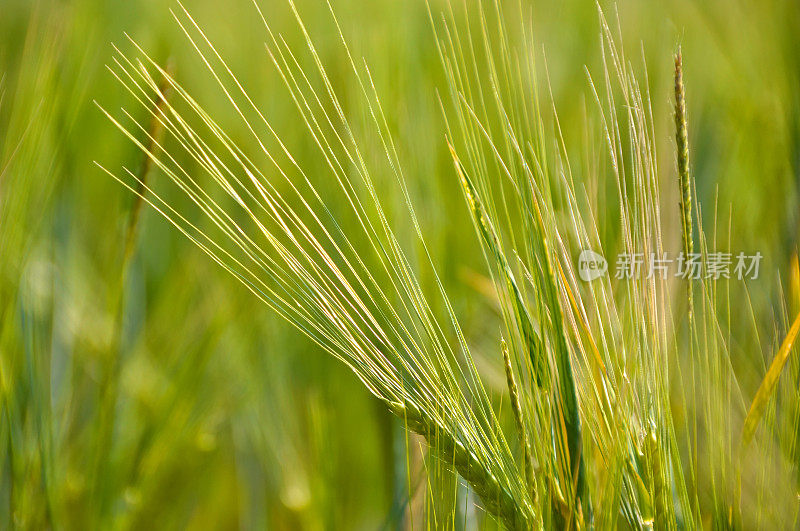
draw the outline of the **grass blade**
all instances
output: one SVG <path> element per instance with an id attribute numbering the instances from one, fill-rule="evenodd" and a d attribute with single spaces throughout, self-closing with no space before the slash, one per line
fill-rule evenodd
<path id="1" fill-rule="evenodd" d="M 754 398 L 744 422 L 741 439 L 741 447 L 742 453 L 749 447 L 767 404 L 775 389 L 783 369 L 791 353 L 794 342 L 800 330 L 800 313 L 795 319 L 777 354 L 774 358 Z"/>

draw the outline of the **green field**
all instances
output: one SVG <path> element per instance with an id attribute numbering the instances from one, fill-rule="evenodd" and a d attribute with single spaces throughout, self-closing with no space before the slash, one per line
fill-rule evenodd
<path id="1" fill-rule="evenodd" d="M 800 524 L 800 358 L 792 344 L 800 329 L 800 5 L 790 0 L 551 1 L 547 0 L 174 0 L 0 0 L 0 529 L 797 529 Z M 606 257 L 607 270 L 596 279 L 584 279 L 584 249 Z M 685 259 L 693 255 L 699 268 L 692 279 Z M 669 257 L 658 271 L 650 257 Z"/>

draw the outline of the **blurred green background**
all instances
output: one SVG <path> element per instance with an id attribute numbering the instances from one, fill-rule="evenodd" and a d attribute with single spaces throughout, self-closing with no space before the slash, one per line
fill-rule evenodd
<path id="1" fill-rule="evenodd" d="M 124 243 L 133 197 L 95 166 L 140 168 L 142 154 L 113 127 L 92 102 L 111 110 L 131 105 L 131 98 L 106 69 L 116 45 L 127 47 L 126 32 L 157 60 L 174 65 L 175 75 L 246 150 L 255 149 L 241 123 L 228 113 L 226 103 L 169 12 L 178 5 L 154 0 L 0 1 L 0 393 L 0 528 L 172 528 L 367 529 L 405 527 L 425 509 L 421 459 L 408 459 L 412 478 L 406 476 L 406 443 L 417 456 L 421 448 L 347 370 L 286 325 L 154 213 L 143 209 L 133 258 L 124 265 Z M 671 115 L 672 53 L 683 47 L 694 173 L 706 227 L 727 226 L 732 211 L 734 248 L 765 254 L 761 279 L 751 287 L 755 308 L 776 308 L 797 238 L 800 159 L 800 4 L 789 0 L 734 0 L 647 2 L 625 0 L 601 5 L 612 20 L 617 13 L 628 56 L 638 68 L 647 63 L 663 180 L 662 215 L 673 245 L 680 241 Z M 486 273 L 449 158 L 437 93 L 443 81 L 425 2 L 414 0 L 336 0 L 331 1 L 354 53 L 368 61 L 403 160 L 412 196 L 435 261 L 489 385 L 503 389 L 502 367 L 494 354 L 501 317 L 482 289 Z M 593 104 L 584 67 L 598 75 L 601 49 L 595 1 L 534 1 L 536 39 L 546 56 L 553 96 L 578 176 L 586 172 L 585 115 Z M 263 45 L 267 36 L 250 0 L 185 2 L 234 71 L 309 170 L 324 164 L 300 126 Z M 324 0 L 300 0 L 298 6 L 350 115 L 366 112 Z M 260 2 L 272 25 L 298 47 L 302 39 L 285 1 Z M 412 232 L 401 197 L 387 197 L 387 210 L 408 240 Z M 733 356 L 753 345 L 732 344 Z M 758 358 L 741 356 L 736 363 L 757 363 Z M 464 515 L 467 527 L 481 517 Z M 445 6 L 430 0 L 434 14 Z M 158 189 L 159 173 L 149 176 Z"/>

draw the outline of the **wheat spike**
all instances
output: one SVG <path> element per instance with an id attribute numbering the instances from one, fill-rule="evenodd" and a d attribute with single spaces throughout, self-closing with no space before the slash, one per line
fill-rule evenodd
<path id="1" fill-rule="evenodd" d="M 682 57 L 680 49 L 675 57 L 674 83 L 675 101 L 675 118 L 677 153 L 677 163 L 681 196 L 680 201 L 680 206 L 682 225 L 683 250 L 687 261 L 694 252 L 692 235 L 693 231 L 692 212 L 692 186 L 689 165 L 688 129 L 686 112 L 685 89 L 683 80 Z M 693 312 L 693 287 L 690 279 L 688 284 L 689 318 L 691 323 Z"/>

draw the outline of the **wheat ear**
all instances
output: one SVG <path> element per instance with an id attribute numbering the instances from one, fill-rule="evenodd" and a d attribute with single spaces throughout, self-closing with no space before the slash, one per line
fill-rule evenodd
<path id="1" fill-rule="evenodd" d="M 652 493 L 654 530 L 658 531 L 668 529 L 667 520 L 667 507 L 669 492 L 662 460 L 659 450 L 659 440 L 654 426 L 652 426 L 645 440 L 645 448 L 650 466 L 653 493 Z"/>
<path id="2" fill-rule="evenodd" d="M 413 402 L 407 400 L 403 403 L 387 402 L 392 412 L 405 422 L 407 428 L 424 437 L 430 446 L 436 450 L 438 457 L 451 466 L 468 482 L 476 494 L 480 497 L 488 511 L 501 519 L 509 530 L 523 530 L 532 529 L 531 522 L 535 521 L 531 508 L 520 504 L 502 485 L 499 481 L 474 453 L 465 447 L 463 443 L 454 438 L 450 430 L 433 420 L 426 417 Z"/>
<path id="3" fill-rule="evenodd" d="M 518 388 L 514 377 L 508 348 L 504 340 L 501 338 L 501 348 L 504 360 L 504 364 L 507 381 L 515 423 L 517 429 L 524 458 L 524 466 L 525 476 L 529 493 L 535 504 L 538 497 L 534 475 L 532 453 L 530 443 L 528 439 L 523 420 L 522 411 Z"/>
<path id="4" fill-rule="evenodd" d="M 691 212 L 692 204 L 692 192 L 691 179 L 689 171 L 689 153 L 685 95 L 685 89 L 683 81 L 682 62 L 682 55 L 680 49 L 675 57 L 674 85 L 675 99 L 675 116 L 677 155 L 677 162 L 681 197 L 680 206 L 682 226 L 683 248 L 686 259 L 690 258 L 693 253 L 692 224 L 692 216 Z M 693 313 L 693 287 L 690 279 L 688 286 L 688 299 L 689 305 L 688 316 L 691 324 Z"/>

